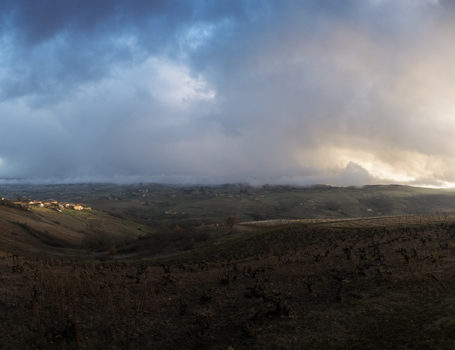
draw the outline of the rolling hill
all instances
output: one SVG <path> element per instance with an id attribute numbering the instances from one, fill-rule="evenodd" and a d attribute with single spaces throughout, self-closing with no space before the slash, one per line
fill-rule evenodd
<path id="1" fill-rule="evenodd" d="M 143 185 L 134 187 L 115 187 L 111 199 L 101 198 L 109 191 L 79 193 L 77 200 L 94 205 L 92 211 L 56 210 L 34 207 L 29 210 L 0 205 L 0 348 L 85 349 L 89 348 L 232 349 L 453 349 L 455 345 L 454 311 L 455 289 L 455 215 L 449 212 L 454 198 L 452 192 L 387 186 L 349 189 L 317 188 L 299 190 L 266 188 L 255 194 L 237 193 L 238 187 L 207 190 L 163 187 L 148 197 Z M 148 210 L 137 211 L 137 204 L 151 198 L 181 207 L 206 206 L 209 219 L 196 225 L 187 225 L 187 218 L 178 219 L 172 214 L 159 214 L 154 218 Z M 238 223 L 231 226 L 220 222 L 225 215 L 251 202 L 257 203 L 249 209 L 259 213 L 264 208 L 264 219 L 287 219 L 268 222 Z M 318 203 L 320 211 L 312 218 L 287 215 L 302 200 Z M 369 210 L 359 217 L 339 215 L 340 211 L 354 213 L 367 208 L 386 208 L 389 215 L 374 216 Z M 158 226 L 146 226 L 147 222 L 159 222 Z M 239 218 L 252 218 L 237 211 Z M 383 198 L 383 202 L 375 203 L 374 198 Z M 110 214 L 99 209 L 110 207 Z M 222 210 L 224 202 L 232 205 Z M 280 207 L 284 214 L 277 216 Z"/>
<path id="2" fill-rule="evenodd" d="M 36 208 L 24 209 L 0 205 L 0 249 L 10 251 L 16 254 L 23 254 L 32 253 L 40 255 L 46 254 L 51 255 L 80 257 L 99 253 L 101 251 L 105 251 L 111 247 L 147 234 L 147 228 L 143 225 L 132 222 L 124 219 L 120 219 L 99 211 L 89 211 L 80 212 L 72 210 L 65 210 L 61 212 L 44 208 Z"/>

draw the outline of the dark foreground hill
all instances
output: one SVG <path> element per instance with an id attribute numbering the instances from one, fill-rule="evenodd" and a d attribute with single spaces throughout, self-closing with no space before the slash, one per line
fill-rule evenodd
<path id="1" fill-rule="evenodd" d="M 429 349 L 453 349 L 455 345 L 455 221 L 453 216 L 430 216 L 417 218 L 377 219 L 293 225 L 262 229 L 240 230 L 192 250 L 157 259 L 96 261 L 43 257 L 26 257 L 5 251 L 0 258 L 0 347 L 8 349 L 101 349 Z"/>

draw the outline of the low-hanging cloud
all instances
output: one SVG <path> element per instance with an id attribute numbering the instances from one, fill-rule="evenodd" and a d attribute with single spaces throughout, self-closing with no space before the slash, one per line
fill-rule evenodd
<path id="1" fill-rule="evenodd" d="M 449 1 L 418 0 L 280 1 L 137 1 L 49 2 L 4 1 L 0 8 L 0 98 L 0 178 L 23 178 L 34 181 L 106 181 L 215 182 L 238 181 L 303 184 L 326 183 L 343 185 L 398 182 L 419 185 L 444 186 L 455 182 L 455 150 L 452 146 L 455 132 L 455 79 L 453 36 L 455 9 Z"/>

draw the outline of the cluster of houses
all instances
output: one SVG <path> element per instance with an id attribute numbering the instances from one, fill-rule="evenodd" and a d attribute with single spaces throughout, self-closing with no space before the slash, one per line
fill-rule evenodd
<path id="1" fill-rule="evenodd" d="M 55 200 L 45 201 L 33 200 L 21 201 L 23 200 L 10 201 L 2 197 L 1 200 L 2 204 L 16 207 L 25 209 L 29 209 L 32 207 L 46 208 L 54 210 L 61 212 L 65 209 L 78 211 L 87 210 L 91 210 L 91 207 L 80 204 L 69 203 L 65 202 L 59 202 Z"/>

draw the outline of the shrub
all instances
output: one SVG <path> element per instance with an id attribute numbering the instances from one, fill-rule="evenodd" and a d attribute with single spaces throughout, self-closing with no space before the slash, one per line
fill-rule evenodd
<path id="1" fill-rule="evenodd" d="M 234 225 L 239 222 L 238 218 L 235 216 L 229 216 L 225 221 L 225 223 L 228 227 L 233 228 Z"/>

